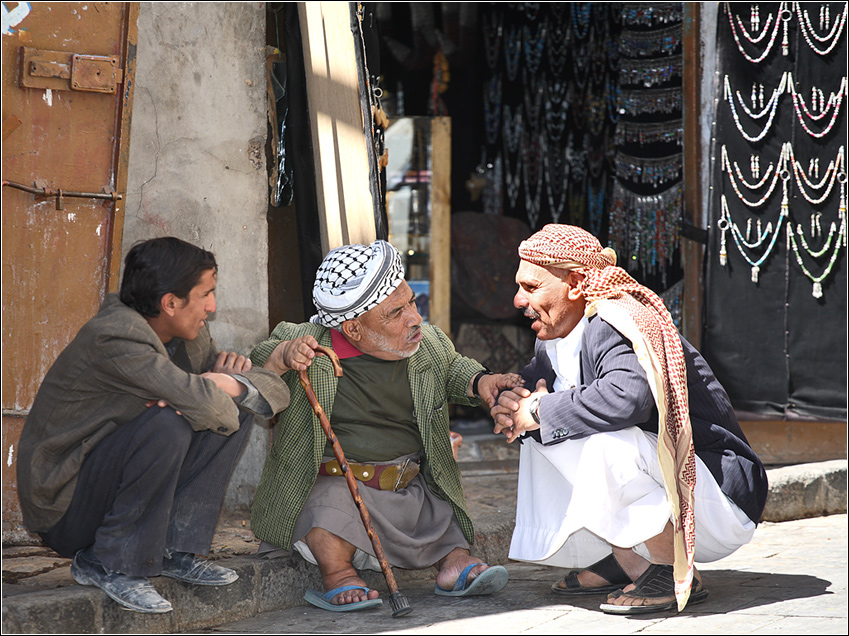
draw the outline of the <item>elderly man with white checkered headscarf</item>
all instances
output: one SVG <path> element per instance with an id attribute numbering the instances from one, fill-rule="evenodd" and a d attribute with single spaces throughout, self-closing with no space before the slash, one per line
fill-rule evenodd
<path id="1" fill-rule="evenodd" d="M 356 570 L 381 569 L 342 474 L 298 378 L 298 372 L 307 369 L 314 391 L 347 458 L 389 564 L 404 568 L 438 567 L 435 594 L 454 596 L 491 594 L 507 584 L 507 570 L 501 566 L 489 566 L 469 554 L 474 535 L 449 437 L 448 402 L 494 406 L 498 393 L 522 383 L 518 374 L 491 374 L 478 363 L 457 353 L 448 338 L 436 327 L 421 322 L 414 293 L 406 281 L 400 254 L 390 243 L 379 240 L 369 245 L 348 245 L 329 251 L 318 270 L 312 295 L 318 313 L 305 324 L 280 323 L 267 340 L 253 349 L 252 362 L 279 373 L 290 386 L 291 403 L 278 424 L 252 509 L 252 530 L 262 541 L 260 553 L 271 556 L 293 549 L 320 568 L 326 592 L 307 591 L 306 601 L 330 611 L 359 610 L 382 603 L 377 591 L 368 589 Z M 337 379 L 328 358 L 314 354 L 317 346 L 331 347 L 340 359 L 344 375 Z"/>
<path id="2" fill-rule="evenodd" d="M 509 555 L 513 559 L 575 569 L 551 587 L 553 592 L 567 596 L 608 595 L 600 609 L 611 614 L 639 614 L 676 609 L 705 600 L 708 593 L 692 563 L 721 559 L 750 540 L 764 508 L 767 489 L 765 469 L 743 435 L 727 395 L 702 356 L 677 331 L 661 299 L 616 265 L 616 254 L 580 227 L 550 224 L 520 244 L 514 305 L 530 318 L 537 337 L 534 358 L 522 373 L 526 385 L 502 393 L 491 413 L 499 431 L 510 441 L 522 438 L 516 525 Z"/>

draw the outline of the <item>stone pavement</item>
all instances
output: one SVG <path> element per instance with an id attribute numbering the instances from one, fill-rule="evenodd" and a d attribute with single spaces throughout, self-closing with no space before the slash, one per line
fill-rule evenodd
<path id="1" fill-rule="evenodd" d="M 156 617 L 123 610 L 96 588 L 75 585 L 69 574 L 69 561 L 42 547 L 3 547 L 2 633 L 180 633 L 204 630 L 268 633 L 351 633 L 449 630 L 458 633 L 474 618 L 474 633 L 563 632 L 570 628 L 589 632 L 674 631 L 688 630 L 704 633 L 723 631 L 746 633 L 799 633 L 806 627 L 821 633 L 847 633 L 847 523 L 846 519 L 847 461 L 843 460 L 769 470 L 770 490 L 765 518 L 752 543 L 728 558 L 701 568 L 712 597 L 706 603 L 686 610 L 683 614 L 629 620 L 600 614 L 597 597 L 576 602 L 549 594 L 548 588 L 561 572 L 507 561 L 515 514 L 517 447 L 470 428 L 466 433 L 459 457 L 469 508 L 477 530 L 473 552 L 490 564 L 507 564 L 512 581 L 504 591 L 490 598 L 448 599 L 433 596 L 433 570 L 410 571 L 394 569 L 400 588 L 410 599 L 415 611 L 408 618 L 392 619 L 386 610 L 336 615 L 310 607 L 302 599 L 305 589 L 322 589 L 317 570 L 296 556 L 268 561 L 252 557 L 258 545 L 245 518 L 231 516 L 220 521 L 211 557 L 238 571 L 240 580 L 223 588 L 196 587 L 161 577 L 152 579 L 158 590 L 174 604 L 174 612 Z M 367 584 L 385 592 L 385 583 L 380 573 L 366 573 Z"/>

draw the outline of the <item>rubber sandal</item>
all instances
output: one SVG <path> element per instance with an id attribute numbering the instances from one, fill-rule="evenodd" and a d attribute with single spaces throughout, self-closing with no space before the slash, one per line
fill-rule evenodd
<path id="1" fill-rule="evenodd" d="M 331 602 L 334 597 L 340 593 L 350 590 L 357 589 L 363 590 L 367 594 L 371 589 L 363 586 L 350 585 L 335 588 L 323 594 L 313 590 L 307 590 L 304 596 L 304 600 L 315 606 L 328 611 L 337 612 L 348 612 L 361 610 L 382 605 L 383 603 L 382 599 L 369 599 L 354 603 L 339 605 L 334 604 Z"/>
<path id="2" fill-rule="evenodd" d="M 487 564 L 476 563 L 468 566 L 461 572 L 452 590 L 445 590 L 435 585 L 434 593 L 438 595 L 459 597 L 464 596 L 486 595 L 498 592 L 506 586 L 510 575 L 503 566 L 493 566 L 489 567 L 477 576 L 466 586 L 468 575 L 474 567 Z"/>
<path id="3" fill-rule="evenodd" d="M 673 566 L 667 565 L 650 564 L 649 568 L 634 582 L 635 589 L 627 592 L 619 590 L 609 595 L 608 600 L 624 597 L 650 599 L 673 597 L 672 601 L 665 603 L 650 605 L 615 605 L 607 603 L 600 605 L 600 609 L 606 614 L 629 615 L 638 615 L 668 611 L 677 609 L 677 602 L 674 598 L 674 589 Z M 708 596 L 708 591 L 702 584 L 701 580 L 694 578 L 695 589 L 691 589 L 690 595 L 687 605 L 694 605 L 705 601 Z"/>
<path id="4" fill-rule="evenodd" d="M 589 571 L 608 581 L 608 585 L 590 588 L 581 586 L 577 577 L 582 570 L 571 570 L 564 578 L 565 587 L 560 586 L 558 581 L 551 586 L 552 592 L 567 596 L 584 596 L 598 594 L 606 594 L 617 591 L 632 582 L 616 560 L 612 553 L 584 569 Z"/>

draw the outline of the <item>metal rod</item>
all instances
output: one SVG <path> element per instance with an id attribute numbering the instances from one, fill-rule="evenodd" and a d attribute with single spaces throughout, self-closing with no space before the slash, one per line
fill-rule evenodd
<path id="1" fill-rule="evenodd" d="M 306 371 L 299 371 L 299 380 L 305 392 L 327 438 L 330 442 L 335 456 L 345 477 L 355 504 L 359 511 L 364 526 L 382 570 L 390 593 L 389 599 L 393 617 L 399 617 L 409 614 L 412 610 L 406 597 L 399 590 L 393 573 L 387 561 L 378 536 L 375 531 L 365 504 L 359 492 L 355 477 L 350 469 L 342 449 L 331 427 L 327 416 L 317 399 Z M 337 354 L 331 349 L 319 346 L 315 350 L 317 354 L 324 354 L 329 358 L 333 366 L 335 377 L 341 377 L 343 372 Z"/>
<path id="2" fill-rule="evenodd" d="M 11 181 L 3 180 L 1 186 L 7 186 L 41 196 L 48 197 L 64 197 L 89 198 L 111 200 L 113 201 L 122 199 L 122 195 L 116 193 L 92 192 L 85 192 L 71 191 L 59 189 L 55 190 L 44 187 L 40 188 L 26 185 Z"/>

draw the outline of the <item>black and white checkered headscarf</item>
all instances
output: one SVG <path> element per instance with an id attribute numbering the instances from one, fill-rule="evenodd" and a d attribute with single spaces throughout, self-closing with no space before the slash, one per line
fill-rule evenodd
<path id="1" fill-rule="evenodd" d="M 331 250 L 324 258 L 317 272 L 313 290 L 313 300 L 318 312 L 310 321 L 331 328 L 338 328 L 344 321 L 356 318 L 386 299 L 404 280 L 405 273 L 400 254 L 394 246 L 384 240 L 377 240 L 368 246 L 357 244 L 344 246 Z"/>

